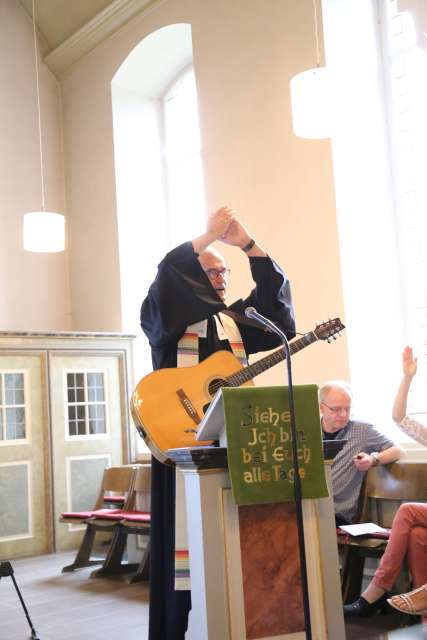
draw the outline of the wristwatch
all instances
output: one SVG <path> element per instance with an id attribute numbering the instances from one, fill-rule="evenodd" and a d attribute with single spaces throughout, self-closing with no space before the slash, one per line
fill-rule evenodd
<path id="1" fill-rule="evenodd" d="M 249 242 L 243 247 L 242 248 L 243 251 L 247 253 L 247 252 L 251 250 L 256 243 L 254 239 L 251 238 Z"/>
<path id="2" fill-rule="evenodd" d="M 375 467 L 380 465 L 379 453 L 377 452 L 373 452 L 370 454 L 373 459 L 373 461 L 372 466 Z"/>

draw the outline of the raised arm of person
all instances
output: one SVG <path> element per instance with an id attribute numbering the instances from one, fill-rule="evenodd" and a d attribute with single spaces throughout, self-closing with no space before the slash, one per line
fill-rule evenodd
<path id="1" fill-rule="evenodd" d="M 238 247 L 244 251 L 248 257 L 267 257 L 267 254 L 263 248 L 258 244 L 254 238 L 252 238 L 245 226 L 236 218 L 235 218 L 221 237 L 220 240 L 227 244 Z"/>
<path id="2" fill-rule="evenodd" d="M 231 306 L 231 310 L 243 313 L 247 307 L 254 307 L 262 314 L 278 325 L 285 333 L 289 340 L 295 336 L 295 321 L 290 284 L 286 274 L 280 266 L 268 256 L 266 252 L 250 234 L 244 225 L 236 218 L 221 238 L 221 242 L 238 247 L 248 256 L 252 276 L 255 286 L 246 298 L 235 301 Z M 282 342 L 276 335 L 246 326 L 240 325 L 240 329 L 247 354 L 269 349 L 279 346 Z"/>
<path id="3" fill-rule="evenodd" d="M 230 226 L 234 225 L 242 231 L 233 232 L 242 244 L 249 235 L 237 221 L 236 212 L 226 205 L 208 216 L 205 232 L 191 241 L 187 241 L 170 251 L 159 264 L 157 274 L 141 307 L 141 325 L 150 342 L 152 349 L 164 349 L 168 344 L 173 345 L 181 336 L 187 326 L 211 316 L 226 308 L 224 300 L 225 296 L 219 296 L 205 272 L 199 258 L 213 242 L 224 238 Z M 169 363 L 162 366 L 174 366 Z"/>
<path id="4" fill-rule="evenodd" d="M 141 308 L 141 325 L 155 353 L 153 358 L 158 362 L 157 351 L 173 345 L 182 335 L 186 327 L 226 309 L 225 298 L 226 275 L 217 276 L 214 283 L 207 273 L 206 264 L 212 262 L 212 252 L 210 245 L 217 240 L 237 247 L 248 256 L 253 278 L 256 284 L 249 297 L 232 305 L 230 309 L 243 313 L 246 306 L 254 306 L 262 313 L 280 325 L 290 340 L 295 334 L 295 323 L 289 282 L 284 272 L 251 237 L 248 231 L 237 218 L 236 211 L 228 207 L 223 207 L 208 216 L 205 232 L 191 241 L 186 242 L 169 252 L 159 265 L 157 275 Z M 248 328 L 241 334 L 248 354 L 278 345 L 275 336 L 253 328 Z M 166 363 L 163 357 L 161 366 L 175 366 L 172 361 Z M 217 258 L 225 270 L 225 263 L 218 253 Z M 245 333 L 250 333 L 247 341 Z M 252 345 L 252 337 L 256 338 Z"/>
<path id="5" fill-rule="evenodd" d="M 148 339 L 153 350 L 160 349 L 164 350 L 169 344 L 176 353 L 176 343 L 182 335 L 186 327 L 213 315 L 226 308 L 224 301 L 219 298 L 201 265 L 199 257 L 209 246 L 213 242 L 222 236 L 235 218 L 235 211 L 227 207 L 223 207 L 208 217 L 206 231 L 192 241 L 188 241 L 169 251 L 158 266 L 157 274 L 141 307 L 141 326 Z M 176 366 L 172 363 L 162 362 L 162 366 Z"/>
<path id="6" fill-rule="evenodd" d="M 412 349 L 407 346 L 404 350 L 402 355 L 403 373 L 403 377 L 396 395 L 393 407 L 392 415 L 393 419 L 402 431 L 421 444 L 427 447 L 427 427 L 421 423 L 407 416 L 407 400 L 408 394 L 412 380 L 417 370 L 417 358 L 414 358 Z"/>
<path id="7" fill-rule="evenodd" d="M 395 398 L 392 413 L 392 417 L 395 422 L 401 422 L 406 415 L 407 405 L 407 399 L 410 386 L 413 378 L 417 370 L 417 358 L 414 358 L 412 348 L 407 345 L 403 351 L 402 358 L 403 376 Z"/>

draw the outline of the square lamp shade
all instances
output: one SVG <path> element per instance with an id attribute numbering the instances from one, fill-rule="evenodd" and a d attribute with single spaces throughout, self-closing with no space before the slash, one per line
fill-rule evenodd
<path id="1" fill-rule="evenodd" d="M 24 215 L 24 249 L 33 252 L 42 252 L 51 253 L 64 251 L 65 245 L 65 218 L 60 213 L 44 212 L 29 212 Z"/>
<path id="2" fill-rule="evenodd" d="M 331 121 L 331 97 L 328 71 L 326 67 L 317 67 L 298 74 L 292 78 L 290 83 L 293 125 L 293 129 L 296 136 L 309 139 L 321 139 L 330 137 Z"/>

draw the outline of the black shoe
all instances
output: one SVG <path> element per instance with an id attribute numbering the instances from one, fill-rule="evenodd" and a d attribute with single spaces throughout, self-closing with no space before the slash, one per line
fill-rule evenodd
<path id="1" fill-rule="evenodd" d="M 372 603 L 370 603 L 361 596 L 354 602 L 350 604 L 344 605 L 343 609 L 345 618 L 356 617 L 366 617 L 371 615 L 378 611 L 383 609 L 386 603 L 386 594 L 381 597 Z"/>

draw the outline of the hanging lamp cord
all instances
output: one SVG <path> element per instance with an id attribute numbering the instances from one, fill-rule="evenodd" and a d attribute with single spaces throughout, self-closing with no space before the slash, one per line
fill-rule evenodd
<path id="1" fill-rule="evenodd" d="M 316 61 L 317 67 L 320 67 L 320 50 L 319 46 L 318 27 L 317 6 L 317 0 L 313 0 L 314 22 L 315 41 L 316 47 Z"/>
<path id="2" fill-rule="evenodd" d="M 45 211 L 45 197 L 43 163 L 42 133 L 41 116 L 40 96 L 39 79 L 38 56 L 38 52 L 36 31 L 35 8 L 35 0 L 32 0 L 33 31 L 35 65 L 36 87 L 37 105 L 38 127 L 39 143 L 40 165 L 41 187 L 41 193 L 42 211 Z"/>

